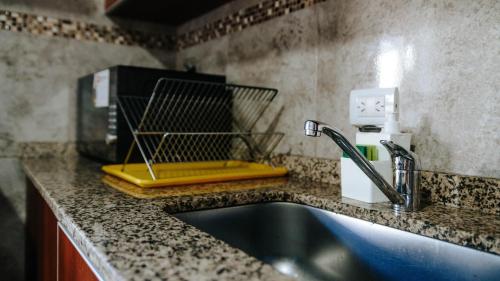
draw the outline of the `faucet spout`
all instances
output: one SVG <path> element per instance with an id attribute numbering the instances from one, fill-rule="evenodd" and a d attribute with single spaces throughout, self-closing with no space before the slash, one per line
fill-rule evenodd
<path id="1" fill-rule="evenodd" d="M 308 136 L 319 137 L 322 133 L 330 137 L 353 161 L 375 184 L 387 197 L 392 202 L 393 206 L 396 210 L 416 210 L 411 206 L 407 206 L 405 194 L 401 194 L 382 177 L 368 160 L 341 134 L 339 130 L 319 121 L 311 120 L 307 120 L 304 125 L 305 135 Z M 393 143 L 391 142 L 386 144 L 389 145 Z"/>
<path id="2" fill-rule="evenodd" d="M 311 120 L 307 120 L 304 125 L 305 135 L 307 136 L 316 137 L 320 137 L 322 128 L 319 128 L 324 124 L 320 122 Z"/>

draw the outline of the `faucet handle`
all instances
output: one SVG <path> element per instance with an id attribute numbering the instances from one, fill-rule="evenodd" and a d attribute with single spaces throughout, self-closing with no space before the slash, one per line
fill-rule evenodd
<path id="1" fill-rule="evenodd" d="M 420 168 L 420 165 L 418 157 L 414 152 L 408 151 L 399 145 L 391 141 L 381 140 L 380 143 L 387 149 L 393 160 L 395 165 L 396 170 L 415 170 Z"/>

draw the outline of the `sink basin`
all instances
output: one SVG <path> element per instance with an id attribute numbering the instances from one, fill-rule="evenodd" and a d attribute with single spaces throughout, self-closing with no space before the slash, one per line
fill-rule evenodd
<path id="1" fill-rule="evenodd" d="M 173 214 L 179 219 L 198 228 L 231 245 L 273 266 L 282 273 L 295 277 L 300 280 L 500 280 L 500 256 L 464 247 L 434 239 L 402 231 L 327 211 L 299 204 L 276 202 L 188 212 Z"/>

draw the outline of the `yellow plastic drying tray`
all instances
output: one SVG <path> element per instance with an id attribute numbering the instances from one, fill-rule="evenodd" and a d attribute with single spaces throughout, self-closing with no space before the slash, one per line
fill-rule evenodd
<path id="1" fill-rule="evenodd" d="M 248 179 L 283 176 L 287 174 L 287 169 L 283 167 L 272 167 L 268 165 L 241 161 L 209 161 L 205 162 L 166 163 L 156 164 L 153 166 L 157 179 L 153 180 L 147 168 L 146 164 L 127 164 L 122 172 L 123 164 L 111 165 L 106 165 L 102 167 L 102 171 L 132 183 L 140 187 L 146 188 L 205 183 Z"/>

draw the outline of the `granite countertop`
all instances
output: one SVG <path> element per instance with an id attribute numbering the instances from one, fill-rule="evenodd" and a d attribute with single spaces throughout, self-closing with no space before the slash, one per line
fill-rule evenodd
<path id="1" fill-rule="evenodd" d="M 103 183 L 99 164 L 79 157 L 72 158 L 24 159 L 25 172 L 45 199 L 64 228 L 104 280 L 292 280 L 267 265 L 239 250 L 169 215 L 174 212 L 270 201 L 284 201 L 304 204 L 359 218 L 380 224 L 500 255 L 500 217 L 493 214 L 486 214 L 471 210 L 454 208 L 438 204 L 429 205 L 419 212 L 395 215 L 387 204 L 368 204 L 341 198 L 339 186 L 319 184 L 291 179 L 283 182 L 261 180 L 192 186 L 186 187 L 187 190 L 214 189 L 214 193 L 195 193 L 188 196 L 184 193 L 175 196 L 153 199 L 137 199 L 109 187 Z M 268 186 L 263 188 L 237 190 L 236 185 L 260 184 Z M 226 185 L 230 191 L 223 191 L 222 185 Z"/>

